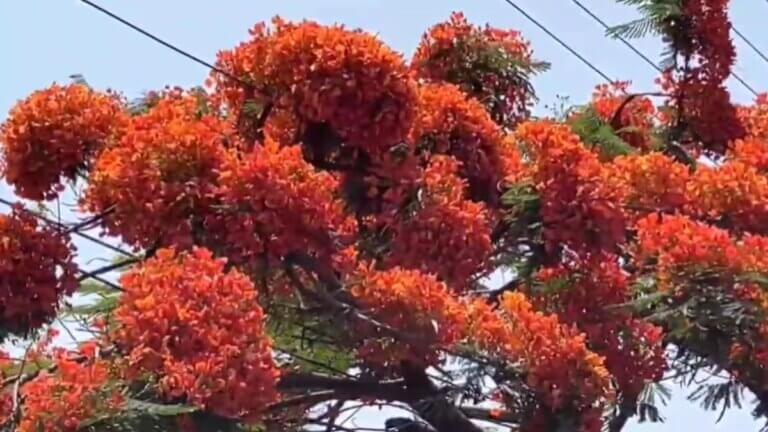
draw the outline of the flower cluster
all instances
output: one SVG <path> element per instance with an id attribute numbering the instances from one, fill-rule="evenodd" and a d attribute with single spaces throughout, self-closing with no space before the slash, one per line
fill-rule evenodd
<path id="1" fill-rule="evenodd" d="M 403 216 L 391 226 L 392 238 L 390 245 L 390 254 L 386 260 L 388 265 L 396 265 L 420 270 L 437 275 L 454 289 L 461 290 L 472 276 L 483 270 L 492 250 L 489 214 L 484 204 L 470 201 L 465 198 L 466 183 L 456 176 L 460 164 L 454 159 L 444 156 L 434 156 L 424 174 L 421 197 L 414 214 Z"/>
<path id="2" fill-rule="evenodd" d="M 585 337 L 573 328 L 561 324 L 555 315 L 545 315 L 534 310 L 532 305 L 522 293 L 505 293 L 498 310 L 493 310 L 486 302 L 473 302 L 469 310 L 470 317 L 469 338 L 480 348 L 505 361 L 515 364 L 521 364 L 526 374 L 526 382 L 537 394 L 545 405 L 554 410 L 562 408 L 567 404 L 578 410 L 587 409 L 598 402 L 612 397 L 611 377 L 605 366 L 602 358 L 588 349 Z"/>
<path id="3" fill-rule="evenodd" d="M 729 268 L 738 260 L 737 252 L 734 247 L 727 231 L 712 227 L 684 216 L 651 214 L 636 222 L 637 238 L 635 246 L 635 262 L 640 265 L 649 262 L 654 262 L 662 280 L 675 275 L 678 270 L 695 271 L 710 268 Z"/>
<path id="4" fill-rule="evenodd" d="M 595 250 L 613 248 L 624 241 L 625 231 L 625 215 L 621 208 L 623 191 L 612 188 L 605 180 L 607 171 L 600 163 L 596 155 L 585 148 L 577 136 L 573 134 L 568 126 L 544 121 L 521 123 L 516 132 L 517 138 L 527 146 L 532 155 L 533 178 L 541 200 L 541 214 L 545 246 L 549 251 L 557 250 L 564 244 L 576 249 Z"/>
<path id="5" fill-rule="evenodd" d="M 11 214 L 0 215 L 0 327 L 3 331 L 24 335 L 55 318 L 62 297 L 71 293 L 77 288 L 76 267 L 73 261 L 73 249 L 67 237 L 47 227 L 40 227 L 33 216 L 20 208 L 16 208 Z"/>
<path id="6" fill-rule="evenodd" d="M 736 140 L 727 155 L 729 160 L 739 162 L 749 166 L 764 174 L 768 172 L 768 144 L 764 138 L 754 138 L 750 137 L 742 140 Z"/>
<path id="7" fill-rule="evenodd" d="M 606 165 L 607 174 L 605 178 L 606 182 L 624 193 L 624 204 L 627 209 L 627 213 L 638 214 L 644 214 L 655 211 L 674 211 L 683 207 L 687 201 L 687 187 L 690 177 L 688 167 L 660 153 L 654 152 L 640 155 L 619 156 Z"/>
<path id="8" fill-rule="evenodd" d="M 171 249 L 160 249 L 155 257 L 132 269 L 120 279 L 125 291 L 114 314 L 118 327 L 113 336 L 120 350 L 126 354 L 125 374 L 129 378 L 149 373 L 157 376 L 159 392 L 170 400 L 183 399 L 223 417 L 252 420 L 277 398 L 275 386 L 279 374 L 273 362 L 270 339 L 265 335 L 264 315 L 257 301 L 257 291 L 248 278 L 235 270 L 225 272 L 225 261 L 214 259 L 209 251 L 197 248 L 183 255 Z"/>
<path id="9" fill-rule="evenodd" d="M 589 347 L 605 358 L 605 365 L 616 380 L 619 389 L 629 400 L 637 397 L 647 383 L 659 380 L 663 375 L 666 366 L 662 341 L 662 329 L 651 324 L 634 318 L 625 311 L 609 309 L 613 305 L 621 304 L 632 299 L 627 276 L 620 269 L 616 255 L 598 254 L 587 257 L 574 256 L 559 266 L 541 269 L 535 276 L 535 285 L 530 288 L 532 301 L 546 310 L 556 314 L 563 323 L 575 325 L 586 334 Z"/>
<path id="10" fill-rule="evenodd" d="M 339 195 L 339 181 L 329 173 L 319 171 L 303 159 L 301 150 L 299 146 L 281 147 L 277 143 L 267 140 L 263 146 L 258 146 L 238 160 L 233 158 L 222 167 L 219 192 L 223 210 L 221 219 L 224 225 L 220 230 L 225 237 L 219 245 L 231 259 L 238 263 L 261 256 L 266 253 L 271 260 L 278 260 L 295 251 L 303 251 L 327 259 L 340 250 L 352 240 L 357 230 L 355 219 L 345 212 L 344 204 Z"/>
<path id="11" fill-rule="evenodd" d="M 81 430 L 83 422 L 94 419 L 98 416 L 107 416 L 118 413 L 124 403 L 122 395 L 110 375 L 110 365 L 102 360 L 89 359 L 84 361 L 70 358 L 64 353 L 60 353 L 55 360 L 56 373 L 44 371 L 30 382 L 23 386 L 21 392 L 24 402 L 24 408 L 17 428 L 17 432 L 36 432 L 40 431 L 63 432 L 75 432 Z"/>
<path id="12" fill-rule="evenodd" d="M 689 182 L 687 190 L 688 200 L 691 214 L 707 219 L 724 224 L 739 231 L 745 231 L 757 233 L 768 233 L 768 179 L 751 166 L 736 161 L 726 163 L 717 168 L 699 167 Z"/>
<path id="13" fill-rule="evenodd" d="M 768 139 L 768 93 L 762 93 L 757 97 L 752 105 L 737 107 L 737 114 L 740 121 L 746 131 L 747 137 L 762 140 Z"/>
<path id="14" fill-rule="evenodd" d="M 266 99 L 276 107 L 293 111 L 303 124 L 327 124 L 349 147 L 363 150 L 376 159 L 404 139 L 413 116 L 417 89 L 400 55 L 391 50 L 375 37 L 361 31 L 348 30 L 341 26 L 325 26 L 312 22 L 288 23 L 276 18 L 273 31 L 268 32 L 263 25 L 254 28 L 252 41 L 241 45 L 234 50 L 219 54 L 219 65 L 235 75 L 253 83 L 259 98 Z M 214 75 L 218 86 L 231 104 L 241 103 L 249 97 L 240 90 L 231 89 L 242 84 Z"/>
<path id="15" fill-rule="evenodd" d="M 683 54 L 691 63 L 686 65 L 682 72 L 675 74 L 670 70 L 661 78 L 662 88 L 671 95 L 678 113 L 687 124 L 695 141 L 700 142 L 705 150 L 719 154 L 724 154 L 732 140 L 745 136 L 745 131 L 730 100 L 730 95 L 723 82 L 730 76 L 732 67 L 735 61 L 735 49 L 730 37 L 731 24 L 727 16 L 728 0 L 689 0 L 682 5 L 680 24 L 672 29 L 678 33 L 669 38 L 674 44 L 672 49 Z"/>
<path id="16" fill-rule="evenodd" d="M 642 150 L 648 150 L 652 145 L 654 121 L 657 117 L 656 109 L 652 101 L 647 97 L 630 95 L 628 91 L 630 82 L 624 81 L 598 85 L 593 93 L 590 105 L 599 119 L 609 124 L 617 132 L 619 137 L 633 147 Z"/>
<path id="17" fill-rule="evenodd" d="M 501 129 L 493 121 L 479 102 L 469 98 L 459 88 L 449 84 L 428 84 L 420 87 L 417 114 L 410 133 L 410 140 L 416 148 L 416 152 L 428 158 L 431 154 L 447 154 L 453 156 L 462 163 L 460 174 L 468 180 L 470 195 L 473 199 L 494 204 L 498 198 L 499 182 L 512 173 L 506 172 L 512 162 L 505 161 L 515 157 L 514 147 L 507 142 Z"/>
<path id="18" fill-rule="evenodd" d="M 684 282 L 695 276 L 704 274 L 719 275 L 721 284 L 728 289 L 733 288 L 735 295 L 743 300 L 763 302 L 762 296 L 755 296 L 755 286 L 745 286 L 735 282 L 734 277 L 749 273 L 768 273 L 768 261 L 765 257 L 768 252 L 768 238 L 754 235 L 746 235 L 738 240 L 731 238 L 727 231 L 698 222 L 684 216 L 665 215 L 667 216 L 650 215 L 637 222 L 637 242 L 634 250 L 636 263 L 642 266 L 653 263 L 662 289 L 674 288 L 673 284 L 678 281 Z"/>
<path id="19" fill-rule="evenodd" d="M 113 139 L 124 124 L 127 117 L 117 99 L 112 95 L 96 92 L 83 85 L 75 84 L 67 86 L 53 85 L 46 89 L 35 92 L 12 108 L 8 118 L 0 129 L 0 149 L 3 159 L 1 169 L 6 181 L 15 187 L 15 192 L 22 197 L 35 200 L 52 199 L 64 188 L 59 179 L 74 180 L 87 169 L 93 156 Z"/>
<path id="20" fill-rule="evenodd" d="M 399 364 L 399 360 L 406 359 L 431 364 L 437 360 L 439 354 L 438 349 L 452 347 L 462 339 L 467 327 L 467 308 L 453 296 L 446 285 L 432 276 L 417 271 L 398 268 L 382 271 L 375 270 L 371 265 L 362 264 L 350 278 L 350 292 L 362 310 L 420 343 L 403 346 L 402 341 L 388 346 L 387 341 L 367 340 L 359 354 L 368 361 L 385 367 Z M 377 331 L 365 332 L 367 337 L 375 335 Z M 401 349 L 395 349 L 393 345 L 401 345 Z"/>
<path id="21" fill-rule="evenodd" d="M 489 27 L 481 28 L 472 26 L 461 13 L 453 13 L 448 21 L 435 25 L 424 34 L 411 62 L 411 67 L 419 78 L 428 80 L 449 82 L 458 86 L 478 100 L 483 102 L 495 121 L 504 126 L 512 127 L 529 116 L 530 108 L 535 96 L 527 80 L 528 75 L 535 71 L 534 63 L 529 43 L 521 37 L 520 32 Z"/>
<path id="22" fill-rule="evenodd" d="M 96 162 L 81 207 L 86 211 L 99 214 L 110 209 L 114 210 L 103 222 L 109 234 L 119 235 L 128 243 L 137 247 L 149 247 L 155 244 L 188 246 L 192 243 L 196 224 L 208 214 L 217 177 L 217 172 L 227 155 L 224 143 L 229 134 L 229 127 L 220 119 L 200 112 L 200 101 L 196 95 L 171 94 L 157 101 L 146 114 L 132 118 L 120 142 L 103 152 Z"/>

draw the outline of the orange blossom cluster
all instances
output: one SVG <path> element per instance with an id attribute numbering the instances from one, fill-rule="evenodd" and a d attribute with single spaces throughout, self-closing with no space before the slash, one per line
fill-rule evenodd
<path id="1" fill-rule="evenodd" d="M 34 379 L 22 387 L 21 394 L 24 401 L 24 407 L 16 432 L 75 432 L 81 430 L 82 424 L 103 415 L 117 414 L 123 405 L 124 398 L 112 381 L 110 374 L 110 365 L 104 361 L 91 359 L 84 361 L 68 358 L 65 353 L 59 353 L 55 359 L 56 372 L 43 371 Z"/>
<path id="2" fill-rule="evenodd" d="M 550 251 L 557 251 L 563 244 L 578 250 L 612 249 L 624 240 L 625 230 L 625 216 L 620 206 L 623 191 L 612 188 L 605 180 L 606 172 L 595 154 L 586 148 L 568 126 L 545 121 L 522 123 L 516 131 L 516 136 L 532 154 L 533 178 L 541 200 L 541 216 L 545 246 Z"/>
<path id="3" fill-rule="evenodd" d="M 200 220 L 210 211 L 211 195 L 216 184 L 217 172 L 227 155 L 223 144 L 229 130 L 222 121 L 210 115 L 201 115 L 199 96 L 178 94 L 163 97 L 143 115 L 132 118 L 121 140 L 114 146 L 103 152 L 96 162 L 81 206 L 86 211 L 99 214 L 114 206 L 114 212 L 105 219 L 104 224 L 108 233 L 122 236 L 124 241 L 137 247 L 149 247 L 159 241 L 163 245 L 191 245 L 195 233 L 194 219 Z"/>
<path id="4" fill-rule="evenodd" d="M 513 147 L 506 142 L 502 130 L 493 121 L 480 103 L 470 98 L 456 86 L 449 84 L 427 84 L 420 87 L 417 114 L 410 133 L 410 138 L 418 153 L 427 158 L 433 154 L 449 154 L 461 162 L 460 174 L 469 181 L 470 195 L 473 199 L 485 201 L 491 204 L 495 203 L 499 194 L 499 182 L 512 173 L 505 172 L 510 166 L 514 167 L 514 159 L 517 155 Z M 507 162 L 507 158 L 512 158 L 513 162 Z"/>
<path id="5" fill-rule="evenodd" d="M 155 257 L 132 269 L 120 279 L 125 291 L 114 314 L 119 326 L 113 338 L 127 357 L 126 373 L 129 378 L 149 373 L 157 376 L 160 393 L 172 401 L 182 397 L 188 402 L 224 417 L 252 420 L 278 397 L 274 386 L 279 374 L 273 362 L 270 339 L 265 335 L 264 315 L 257 301 L 257 291 L 247 277 L 235 270 L 225 271 L 225 260 L 214 259 L 208 250 L 195 248 L 191 252 L 177 253 L 172 249 L 160 249 Z"/>
<path id="6" fill-rule="evenodd" d="M 264 25 L 256 26 L 252 32 L 252 40 L 219 55 L 219 65 L 254 85 L 259 98 L 269 100 L 276 108 L 292 110 L 303 123 L 326 123 L 343 139 L 344 143 L 352 148 L 364 150 L 376 160 L 390 148 L 404 139 L 413 116 L 416 97 L 416 87 L 401 56 L 387 47 L 375 37 L 358 30 L 348 30 L 341 26 L 323 26 L 313 22 L 290 23 L 274 18 L 274 31 L 267 32 Z M 236 106 L 244 100 L 242 92 L 231 88 L 242 84 L 214 74 L 217 90 L 229 95 L 229 103 Z"/>
<path id="7" fill-rule="evenodd" d="M 683 32 L 672 39 L 678 44 L 674 49 L 682 49 L 685 56 L 692 59 L 692 64 L 686 66 L 676 77 L 668 73 L 662 78 L 662 87 L 673 95 L 675 103 L 682 104 L 677 108 L 683 113 L 683 119 L 694 133 L 694 138 L 702 141 L 705 149 L 720 154 L 724 153 L 732 140 L 742 138 L 746 133 L 737 116 L 736 109 L 731 103 L 729 94 L 723 82 L 730 76 L 732 67 L 735 61 L 735 49 L 730 36 L 731 25 L 727 15 L 728 0 L 688 0 L 683 3 L 681 25 L 674 27 L 673 31 Z"/>
<path id="8" fill-rule="evenodd" d="M 620 269 L 617 256 L 606 254 L 597 254 L 589 257 L 573 256 L 557 267 L 544 268 L 535 275 L 535 285 L 530 288 L 533 303 L 556 314 L 563 323 L 575 325 L 586 334 L 589 347 L 597 353 L 605 357 L 605 365 L 615 379 L 625 398 L 632 400 L 638 396 L 648 382 L 653 382 L 662 378 L 666 366 L 662 341 L 663 333 L 661 328 L 634 318 L 624 310 L 611 310 L 610 306 L 624 303 L 633 299 L 626 274 Z"/>
<path id="9" fill-rule="evenodd" d="M 692 176 L 687 190 L 690 213 L 699 217 L 723 224 L 740 232 L 744 231 L 762 234 L 768 233 L 768 178 L 759 173 L 754 167 L 738 161 L 724 163 L 718 167 L 712 167 L 700 166 Z"/>
<path id="10" fill-rule="evenodd" d="M 424 35 L 411 61 L 411 67 L 417 76 L 426 80 L 448 82 L 456 85 L 487 106 L 494 119 L 501 125 L 512 127 L 529 116 L 534 96 L 532 91 L 525 80 L 525 76 L 532 71 L 532 54 L 529 43 L 521 37 L 520 32 L 489 27 L 481 28 L 472 26 L 461 13 L 453 13 L 447 22 L 439 23 L 428 30 Z"/>
<path id="11" fill-rule="evenodd" d="M 561 324 L 555 315 L 546 315 L 535 310 L 523 293 L 516 292 L 503 295 L 498 311 L 485 302 L 477 301 L 470 305 L 470 327 L 467 334 L 471 341 L 496 357 L 514 364 L 521 363 L 526 375 L 526 381 L 546 406 L 555 411 L 565 407 L 574 408 L 578 411 L 587 410 L 595 404 L 612 397 L 611 377 L 601 357 L 588 349 L 585 337 L 574 328 Z"/>
<path id="12" fill-rule="evenodd" d="M 418 345 L 408 344 L 404 346 L 400 340 L 395 346 L 388 346 L 387 341 L 365 340 L 362 348 L 358 350 L 358 354 L 369 362 L 378 363 L 383 366 L 400 364 L 396 360 L 407 359 L 419 362 L 433 363 L 437 361 L 439 354 L 438 350 L 453 347 L 462 339 L 467 327 L 466 307 L 455 298 L 444 283 L 437 280 L 434 276 L 415 270 L 406 270 L 397 267 L 389 270 L 381 271 L 363 263 L 350 278 L 350 291 L 362 310 L 418 342 Z"/>
<path id="13" fill-rule="evenodd" d="M 437 275 L 440 279 L 446 281 L 453 289 L 462 290 L 472 276 L 484 270 L 492 250 L 490 216 L 484 204 L 466 200 L 466 183 L 457 176 L 459 162 L 449 156 L 436 156 L 431 159 L 430 164 L 424 172 L 422 196 L 417 209 L 412 215 L 406 215 L 392 225 L 393 236 L 390 246 L 390 254 L 386 260 L 388 265 L 398 265 Z"/>
<path id="14" fill-rule="evenodd" d="M 768 261 L 765 257 L 768 252 L 768 238 L 754 235 L 746 235 L 738 241 L 731 238 L 726 230 L 713 227 L 684 216 L 651 214 L 637 222 L 637 242 L 635 246 L 635 261 L 639 264 L 653 263 L 659 276 L 662 289 L 675 288 L 669 284 L 678 281 L 678 276 L 693 276 L 704 271 L 714 271 L 726 276 L 736 276 L 746 273 L 763 273 L 768 271 Z M 746 300 L 755 300 L 749 291 L 736 286 L 736 294 Z"/>
<path id="15" fill-rule="evenodd" d="M 339 182 L 334 176 L 327 172 L 317 170 L 304 160 L 300 146 L 281 147 L 278 143 L 267 140 L 263 146 L 258 146 L 240 159 L 231 159 L 222 168 L 219 191 L 223 208 L 224 238 L 221 246 L 226 249 L 226 255 L 239 262 L 261 256 L 266 253 L 270 260 L 280 260 L 290 252 L 303 251 L 327 259 L 352 241 L 357 231 L 356 223 L 353 217 L 345 212 L 344 204 L 339 195 Z"/>
<path id="16" fill-rule="evenodd" d="M 732 146 L 727 156 L 730 161 L 737 161 L 752 167 L 761 173 L 768 173 L 768 144 L 764 138 L 759 138 L 749 137 L 744 139 L 734 141 Z"/>
<path id="17" fill-rule="evenodd" d="M 613 187 L 624 192 L 624 204 L 628 214 L 640 215 L 656 211 L 663 211 L 668 212 L 680 209 L 688 202 L 687 187 L 690 180 L 689 168 L 658 152 L 652 152 L 647 154 L 619 156 L 605 166 L 607 171 L 606 182 Z"/>
<path id="18" fill-rule="evenodd" d="M 745 106 L 738 106 L 737 111 L 738 117 L 746 131 L 747 137 L 761 139 L 768 139 L 768 93 L 763 93 L 757 96 L 753 104 Z"/>
<path id="19" fill-rule="evenodd" d="M 34 216 L 19 208 L 15 208 L 11 214 L 0 215 L 0 328 L 4 331 L 24 335 L 55 318 L 62 297 L 71 293 L 77 288 L 76 267 L 73 261 L 73 250 L 67 237 L 47 227 L 40 227 Z"/>
<path id="20" fill-rule="evenodd" d="M 78 175 L 85 172 L 93 156 L 113 139 L 126 120 L 126 115 L 116 97 L 94 91 L 84 85 L 75 84 L 63 86 L 55 85 L 35 92 L 12 108 L 7 119 L 0 129 L 0 150 L 3 160 L 0 167 L 6 181 L 15 187 L 15 193 L 25 198 L 39 200 L 55 198 L 63 188 L 60 179 L 75 180 Z"/>

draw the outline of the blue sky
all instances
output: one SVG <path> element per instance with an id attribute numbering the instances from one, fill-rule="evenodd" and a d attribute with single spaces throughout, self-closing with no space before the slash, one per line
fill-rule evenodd
<path id="1" fill-rule="evenodd" d="M 573 103 L 584 102 L 600 78 L 501 0 L 409 0 L 301 0 L 208 2 L 199 0 L 129 1 L 103 1 L 99 4 L 205 59 L 213 59 L 218 50 L 232 47 L 246 37 L 248 28 L 277 14 L 289 19 L 309 18 L 325 23 L 341 22 L 351 27 L 360 27 L 377 34 L 386 42 L 409 57 L 426 27 L 444 19 L 454 10 L 463 11 L 472 22 L 519 30 L 531 41 L 536 57 L 552 63 L 552 69 L 533 81 L 540 99 L 539 112 L 556 101 L 556 95 L 568 96 Z M 65 83 L 71 74 L 82 73 L 93 87 L 121 90 L 129 97 L 168 85 L 192 86 L 201 84 L 209 71 L 109 19 L 76 0 L 0 1 L 0 53 L 5 60 L 0 75 L 0 118 L 4 118 L 9 108 L 20 98 L 55 81 Z M 519 4 L 611 77 L 632 80 L 637 91 L 653 90 L 656 72 L 621 44 L 604 37 L 603 29 L 569 0 L 516 0 Z M 678 391 L 664 413 L 668 420 L 664 425 L 631 425 L 625 429 L 631 432 L 672 432 L 682 428 L 706 431 L 757 431 L 759 427 L 745 410 L 730 411 L 721 423 L 714 425 L 715 413 L 705 412 L 685 400 L 684 393 Z M 732 0 L 731 17 L 736 27 L 757 45 L 768 50 L 768 34 L 763 27 L 768 17 L 768 3 L 756 0 Z M 768 72 L 768 65 L 736 38 L 739 56 L 735 71 L 759 91 L 766 90 L 762 79 Z M 584 4 L 610 24 L 626 22 L 636 13 L 609 0 L 583 0 Z M 638 41 L 636 46 L 654 59 L 661 51 L 660 41 L 650 39 Z M 749 92 L 734 81 L 729 86 L 735 100 L 745 103 L 753 99 Z M 81 261 L 105 255 L 104 251 L 79 242 Z M 381 416 L 369 413 L 361 416 L 360 421 L 374 427 Z M 10 190 L 0 183 L 0 195 L 10 197 Z"/>

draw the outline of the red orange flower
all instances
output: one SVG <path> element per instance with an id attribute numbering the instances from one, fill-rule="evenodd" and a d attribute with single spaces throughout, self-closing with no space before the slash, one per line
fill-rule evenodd
<path id="1" fill-rule="evenodd" d="M 348 30 L 341 26 L 323 26 L 313 22 L 288 23 L 276 18 L 274 32 L 267 32 L 263 25 L 254 28 L 252 41 L 241 45 L 233 51 L 220 54 L 219 64 L 224 68 L 253 83 L 259 98 L 268 100 L 278 108 L 293 110 L 302 123 L 326 124 L 341 137 L 345 145 L 366 151 L 375 160 L 405 137 L 413 115 L 416 96 L 415 86 L 400 55 L 391 50 L 375 37 L 362 31 Z M 249 97 L 231 88 L 241 83 L 228 83 L 226 78 L 215 77 L 228 99 L 236 105 Z"/>
<path id="2" fill-rule="evenodd" d="M 466 184 L 456 176 L 460 164 L 455 159 L 443 156 L 435 156 L 424 174 L 422 195 L 415 211 L 411 214 L 405 215 L 391 225 L 392 237 L 390 245 L 390 253 L 385 261 L 389 265 L 397 265 L 434 274 L 446 282 L 454 289 L 463 290 L 471 277 L 488 268 L 484 267 L 492 250 L 490 216 L 483 203 L 476 203 L 465 199 Z"/>
<path id="3" fill-rule="evenodd" d="M 642 155 L 619 156 L 605 166 L 608 173 L 605 178 L 606 182 L 616 188 L 625 192 L 624 204 L 628 209 L 628 213 L 643 214 L 654 211 L 673 211 L 682 208 L 688 198 L 686 190 L 690 177 L 688 167 L 675 161 L 660 153 L 649 153 Z"/>
<path id="4" fill-rule="evenodd" d="M 114 335 L 114 340 L 127 357 L 126 373 L 129 378 L 145 373 L 157 374 L 161 394 L 170 399 L 185 398 L 188 402 L 225 417 L 252 420 L 277 398 L 275 386 L 279 374 L 272 359 L 270 339 L 265 335 L 264 315 L 257 301 L 257 291 L 248 278 L 235 270 L 224 272 L 225 260 L 215 260 L 209 251 L 202 249 L 180 254 L 171 249 L 160 249 L 156 256 L 125 274 L 120 281 L 125 290 L 115 313 L 115 319 L 119 326 Z"/>
<path id="5" fill-rule="evenodd" d="M 194 95 L 172 94 L 159 100 L 146 114 L 133 118 L 119 143 L 108 149 L 98 158 L 81 206 L 86 211 L 100 213 L 114 206 L 114 212 L 103 220 L 109 234 L 119 235 L 128 243 L 138 247 L 149 247 L 156 244 L 189 246 L 200 229 L 195 227 L 209 212 L 219 168 L 228 155 L 224 145 L 230 131 L 223 121 L 210 115 L 200 115 L 200 99 Z"/>
<path id="6" fill-rule="evenodd" d="M 466 308 L 451 293 L 446 285 L 433 277 L 415 270 L 407 270 L 396 268 L 384 271 L 378 271 L 363 263 L 350 278 L 349 290 L 364 312 L 369 313 L 386 324 L 418 341 L 419 345 L 408 344 L 399 350 L 387 345 L 384 339 L 384 346 L 369 339 L 360 353 L 370 361 L 375 360 L 383 366 L 399 364 L 398 360 L 405 358 L 417 361 L 430 363 L 437 360 L 438 350 L 452 347 L 462 339 L 467 325 Z"/>
<path id="7" fill-rule="evenodd" d="M 505 161 L 516 151 L 506 140 L 502 131 L 478 102 L 468 98 L 459 88 L 449 84 L 428 84 L 420 88 L 417 115 L 410 133 L 410 140 L 416 148 L 416 152 L 426 157 L 435 154 L 447 154 L 453 156 L 462 163 L 460 174 L 468 180 L 470 195 L 474 200 L 495 204 L 498 199 L 500 182 L 511 173 L 507 172 L 510 167 Z"/>
<path id="8" fill-rule="evenodd" d="M 297 146 L 281 147 L 276 142 L 268 141 L 262 146 L 258 146 L 241 160 L 232 159 L 222 168 L 220 193 L 223 207 L 224 237 L 220 245 L 228 256 L 238 262 L 261 256 L 264 252 L 272 259 L 279 260 L 291 252 L 301 251 L 328 258 L 348 245 L 356 233 L 356 222 L 345 210 L 344 204 L 339 196 L 339 183 L 330 173 L 318 171 L 302 158 L 301 148 Z"/>
<path id="9" fill-rule="evenodd" d="M 768 93 L 759 94 L 752 105 L 738 107 L 737 112 L 739 119 L 746 130 L 747 138 L 754 138 L 761 141 L 768 139 Z"/>
<path id="10" fill-rule="evenodd" d="M 544 242 L 547 249 L 552 251 L 557 250 L 565 244 L 573 248 L 590 250 L 611 249 L 624 241 L 625 229 L 625 215 L 621 208 L 624 191 L 612 188 L 605 179 L 608 173 L 600 163 L 596 155 L 585 148 L 568 126 L 544 121 L 521 123 L 516 132 L 517 138 L 527 146 L 532 155 L 533 180 L 540 195 Z"/>
<path id="11" fill-rule="evenodd" d="M 690 211 L 694 215 L 722 223 L 739 231 L 748 231 L 756 233 L 768 233 L 768 178 L 762 175 L 753 167 L 740 162 L 735 161 L 726 163 L 717 168 L 699 167 L 689 183 L 687 192 Z"/>
<path id="12" fill-rule="evenodd" d="M 112 95 L 99 93 L 79 84 L 60 86 L 55 84 L 48 88 L 32 93 L 28 98 L 16 104 L 0 129 L 0 148 L 3 160 L 0 167 L 7 182 L 14 186 L 17 194 L 25 198 L 37 200 L 52 199 L 64 188 L 59 179 L 75 180 L 78 174 L 84 174 L 93 156 L 113 139 L 124 124 L 126 116 L 118 100 Z"/>
<path id="13" fill-rule="evenodd" d="M 585 409 L 600 401 L 612 397 L 609 373 L 606 369 L 602 358 L 587 348 L 585 337 L 573 328 L 561 324 L 555 315 L 545 315 L 534 310 L 531 304 L 522 293 L 506 293 L 497 312 L 484 302 L 474 302 L 470 308 L 470 319 L 469 338 L 482 349 L 501 359 L 514 364 L 521 364 L 526 374 L 526 382 L 550 409 L 557 410 L 567 403 L 578 410 Z"/>
<path id="14" fill-rule="evenodd" d="M 662 341 L 663 333 L 660 327 L 631 317 L 627 312 L 610 308 L 631 300 L 632 296 L 627 275 L 620 269 L 618 257 L 604 254 L 585 257 L 573 256 L 557 267 L 545 268 L 536 273 L 534 286 L 529 288 L 534 303 L 557 315 L 562 322 L 576 326 L 586 334 L 589 347 L 597 353 L 605 357 L 605 365 L 614 377 L 623 396 L 630 399 L 636 398 L 648 382 L 656 381 L 662 378 L 666 366 Z"/>
<path id="15" fill-rule="evenodd" d="M 0 330 L 24 335 L 50 321 L 56 316 L 62 297 L 72 293 L 77 286 L 76 267 L 73 261 L 74 250 L 67 237 L 47 227 L 40 227 L 32 215 L 21 209 L 15 209 L 10 215 L 0 215 Z"/>
<path id="16" fill-rule="evenodd" d="M 22 387 L 21 394 L 25 403 L 17 432 L 37 432 L 41 431 L 62 432 L 75 432 L 81 429 L 82 423 L 102 415 L 116 414 L 123 405 L 123 397 L 110 376 L 110 366 L 105 361 L 97 360 L 84 362 L 66 358 L 62 353 L 54 360 L 57 367 L 55 374 L 44 371 L 32 381 Z"/>
<path id="17" fill-rule="evenodd" d="M 765 138 L 746 138 L 742 140 L 736 140 L 733 144 L 728 156 L 730 160 L 740 162 L 754 168 L 759 172 L 765 174 L 768 170 L 768 143 Z"/>
<path id="18" fill-rule="evenodd" d="M 530 108 L 535 96 L 525 77 L 532 72 L 532 54 L 529 43 L 521 37 L 520 32 L 489 27 L 482 28 L 471 26 L 462 13 L 453 13 L 448 21 L 435 25 L 424 34 L 411 62 L 411 67 L 417 76 L 427 80 L 448 82 L 456 85 L 485 105 L 495 121 L 504 126 L 511 127 L 528 117 Z"/>

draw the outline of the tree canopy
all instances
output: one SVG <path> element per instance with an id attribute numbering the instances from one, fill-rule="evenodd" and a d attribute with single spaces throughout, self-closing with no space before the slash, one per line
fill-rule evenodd
<path id="1" fill-rule="evenodd" d="M 412 411 L 416 420 L 390 419 L 390 430 L 564 432 L 620 432 L 634 415 L 642 421 L 661 421 L 670 382 L 684 383 L 704 408 L 724 411 L 752 394 L 755 418 L 768 418 L 768 96 L 746 106 L 734 105 L 724 84 L 736 60 L 725 0 L 623 0 L 637 7 L 640 18 L 609 32 L 626 38 L 655 33 L 667 43 L 655 92 L 635 92 L 628 81 L 598 84 L 589 102 L 543 118 L 531 115 L 537 101 L 531 79 L 548 68 L 518 31 L 470 24 L 460 12 L 426 30 L 410 62 L 366 31 L 279 19 L 253 26 L 248 40 L 219 54 L 209 79 L 197 89 L 165 88 L 130 102 L 118 92 L 93 90 L 82 80 L 37 91 L 15 105 L 0 129 L 0 173 L 18 196 L 44 207 L 69 188 L 75 191 L 84 220 L 70 223 L 50 220 L 41 209 L 16 203 L 0 219 L 0 336 L 5 340 L 34 339 L 22 357 L 0 355 L 0 423 L 6 432 L 126 431 L 231 431 L 352 430 L 336 422 L 356 406 L 390 404 Z M 93 228 L 126 246 L 122 257 L 93 272 L 80 268 L 71 238 Z M 92 335 L 72 350 L 53 345 L 53 321 L 72 319 Z M 117 282 L 101 276 L 120 270 Z"/>

